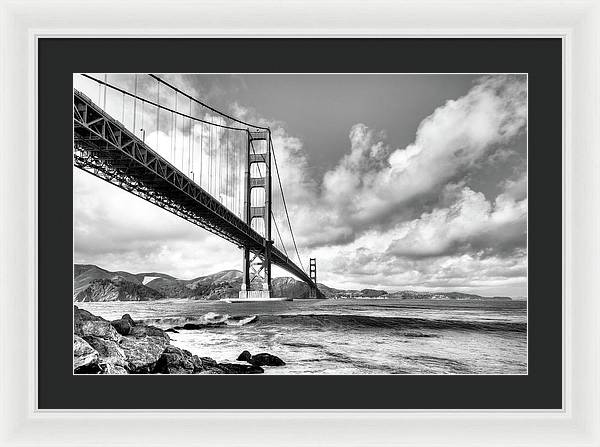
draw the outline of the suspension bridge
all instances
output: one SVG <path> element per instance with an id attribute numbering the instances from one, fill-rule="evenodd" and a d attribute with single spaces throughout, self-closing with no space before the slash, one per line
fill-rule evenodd
<path id="1" fill-rule="evenodd" d="M 275 264 L 308 284 L 311 297 L 317 297 L 316 260 L 310 257 L 309 274 L 304 270 L 289 216 L 270 128 L 249 123 L 220 111 L 154 74 L 77 74 L 73 96 L 74 140 L 74 165 L 87 172 L 172 213 L 234 244 L 243 250 L 242 261 L 243 277 L 239 299 L 273 299 L 271 265 Z"/>

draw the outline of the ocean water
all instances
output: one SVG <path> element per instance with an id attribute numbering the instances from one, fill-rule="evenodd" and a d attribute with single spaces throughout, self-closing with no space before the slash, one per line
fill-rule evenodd
<path id="1" fill-rule="evenodd" d="M 278 356 L 286 362 L 286 367 L 265 367 L 265 374 L 527 374 L 527 310 L 525 301 L 485 301 L 348 299 L 344 300 L 298 300 L 287 302 L 229 304 L 215 301 L 170 300 L 139 302 L 75 303 L 80 307 L 107 319 L 115 319 L 128 312 L 133 318 L 165 329 L 187 323 L 198 323 L 204 325 L 199 329 L 168 333 L 174 345 L 188 350 L 197 355 L 211 357 L 219 362 L 233 362 L 244 349 L 252 353 L 267 352 Z"/>

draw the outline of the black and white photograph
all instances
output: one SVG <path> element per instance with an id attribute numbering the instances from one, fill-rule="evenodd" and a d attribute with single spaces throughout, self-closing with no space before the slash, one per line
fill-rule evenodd
<path id="1" fill-rule="evenodd" d="M 73 73 L 73 374 L 100 375 L 150 374 L 381 375 L 526 375 L 528 371 L 528 77 L 527 73 L 314 73 Z"/>

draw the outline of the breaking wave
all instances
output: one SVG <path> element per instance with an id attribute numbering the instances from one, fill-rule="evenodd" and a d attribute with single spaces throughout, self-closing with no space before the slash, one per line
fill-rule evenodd
<path id="1" fill-rule="evenodd" d="M 258 315 L 236 316 L 232 316 L 228 314 L 221 314 L 213 312 L 208 313 L 200 316 L 186 317 L 171 317 L 142 320 L 144 324 L 157 326 L 163 328 L 186 329 L 197 329 L 205 327 L 222 326 L 241 326 L 255 322 L 258 318 Z"/>
<path id="2" fill-rule="evenodd" d="M 359 315 L 313 314 L 301 315 L 265 315 L 260 317 L 260 324 L 279 324 L 289 326 L 336 327 L 357 328 L 384 328 L 404 330 L 435 329 L 467 330 L 487 332 L 491 331 L 527 332 L 527 327 L 526 323 L 496 321 L 492 322 L 484 321 L 468 321 L 413 318 L 395 317 L 383 317 Z M 407 336 L 417 337 L 428 336 L 417 332 L 407 333 Z"/>
<path id="3" fill-rule="evenodd" d="M 232 316 L 228 314 L 210 312 L 201 316 L 148 319 L 143 320 L 144 324 L 154 325 L 165 329 L 170 328 L 188 330 L 216 327 L 231 326 L 238 327 L 253 323 L 262 326 L 280 326 L 362 329 L 391 329 L 405 331 L 404 335 L 409 338 L 434 337 L 437 335 L 419 332 L 423 330 L 455 330 L 489 332 L 501 331 L 510 332 L 527 332 L 527 323 L 496 321 L 465 321 L 449 319 L 433 319 L 398 317 L 390 317 L 344 314 L 307 314 L 257 315 Z"/>

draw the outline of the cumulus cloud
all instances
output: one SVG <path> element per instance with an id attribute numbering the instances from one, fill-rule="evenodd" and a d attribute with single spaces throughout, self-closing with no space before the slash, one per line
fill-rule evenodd
<path id="1" fill-rule="evenodd" d="M 319 184 L 311 177 L 301 141 L 288 135 L 282 122 L 265 120 L 251 110 L 235 104 L 234 111 L 237 115 L 271 128 L 288 203 L 294 212 L 294 224 L 300 243 L 307 247 L 332 246 L 349 243 L 365 232 L 377 228 L 384 230 L 410 218 L 428 202 L 436 202 L 450 181 L 459 182 L 488 157 L 500 153 L 511 153 L 510 143 L 526 129 L 526 84 L 524 76 L 487 76 L 481 78 L 464 96 L 447 102 L 439 107 L 418 126 L 414 142 L 403 148 L 394 148 L 385 141 L 385 134 L 360 123 L 353 126 L 349 133 L 349 151 L 334 168 L 326 172 Z"/>
<path id="2" fill-rule="evenodd" d="M 460 192 L 455 202 L 447 208 L 437 208 L 430 212 L 422 214 L 419 218 L 398 225 L 393 233 L 397 235 L 388 248 L 388 253 L 398 256 L 418 258 L 423 257 L 431 257 L 475 252 L 483 254 L 494 254 L 511 253 L 517 248 L 526 248 L 527 210 L 527 198 L 517 201 L 508 194 L 500 194 L 492 204 L 482 194 L 465 187 Z"/>
<path id="3" fill-rule="evenodd" d="M 415 201 L 429 195 L 436 195 L 449 180 L 465 174 L 480 160 L 499 146 L 507 144 L 526 128 L 526 86 L 524 77 L 514 76 L 493 76 L 482 78 L 464 97 L 448 101 L 437 109 L 419 125 L 414 142 L 403 149 L 393 149 L 383 142 L 380 134 L 362 124 L 355 125 L 350 132 L 350 151 L 333 170 L 324 175 L 320 200 L 330 212 L 330 224 L 345 229 L 331 243 L 342 242 L 373 226 L 391 222 Z M 307 244 L 322 244 L 328 242 L 320 238 L 307 236 Z M 313 236 L 319 232 L 312 231 Z"/>

